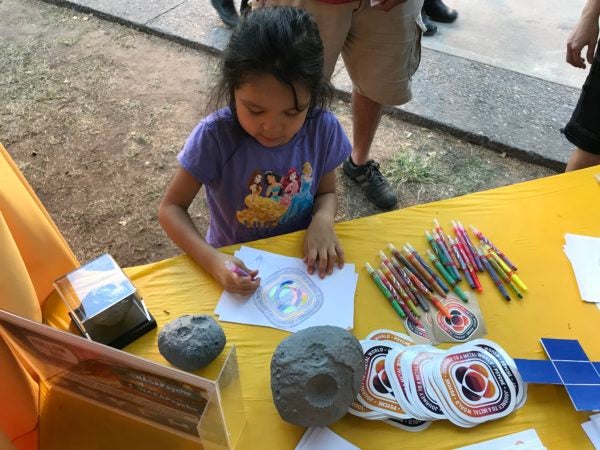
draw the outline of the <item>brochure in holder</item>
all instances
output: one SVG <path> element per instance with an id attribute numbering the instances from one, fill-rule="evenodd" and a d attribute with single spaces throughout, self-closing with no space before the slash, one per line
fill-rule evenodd
<path id="1" fill-rule="evenodd" d="M 147 309 L 143 300 L 138 294 L 135 287 L 115 261 L 109 254 L 104 254 L 55 281 L 54 286 L 68 307 L 72 321 L 86 338 L 117 348 L 122 348 L 152 329 L 156 327 L 156 322 Z"/>
<path id="2" fill-rule="evenodd" d="M 40 447 L 52 449 L 79 448 L 93 450 L 108 448 L 176 448 L 233 449 L 238 442 L 245 423 L 245 416 L 235 346 L 230 347 L 215 380 L 202 377 L 157 363 L 0 310 L 0 339 L 5 341 L 15 356 L 35 372 L 40 386 Z M 113 429 L 121 429 L 121 434 L 107 433 L 107 423 Z M 81 424 L 92 412 L 95 418 L 93 423 Z"/>

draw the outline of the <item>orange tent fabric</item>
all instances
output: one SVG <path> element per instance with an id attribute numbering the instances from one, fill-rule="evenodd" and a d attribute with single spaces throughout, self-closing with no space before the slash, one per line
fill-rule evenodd
<path id="1" fill-rule="evenodd" d="M 42 321 L 41 307 L 53 289 L 52 283 L 55 279 L 78 266 L 78 261 L 42 204 L 4 147 L 0 143 L 0 267 L 0 308 L 33 320 Z M 0 338 L 0 369 L 2 376 L 0 387 L 0 404 L 9 406 L 0 408 L 0 431 L 3 439 L 8 439 L 20 450 L 37 450 L 38 403 L 39 389 L 37 383 L 10 351 L 4 341 Z"/>

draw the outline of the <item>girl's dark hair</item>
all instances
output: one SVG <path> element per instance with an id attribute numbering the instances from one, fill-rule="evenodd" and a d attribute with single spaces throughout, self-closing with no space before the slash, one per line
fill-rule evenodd
<path id="1" fill-rule="evenodd" d="M 298 8 L 273 6 L 260 8 L 247 15 L 234 31 L 221 59 L 221 78 L 215 89 L 212 102 L 215 106 L 222 105 L 224 100 L 235 111 L 234 91 L 254 75 L 269 74 L 290 87 L 294 96 L 296 109 L 299 109 L 298 98 L 293 83 L 300 83 L 306 86 L 310 93 L 309 114 L 315 108 L 325 109 L 329 106 L 333 92 L 331 85 L 323 74 L 323 47 L 317 26 L 309 13 Z"/>

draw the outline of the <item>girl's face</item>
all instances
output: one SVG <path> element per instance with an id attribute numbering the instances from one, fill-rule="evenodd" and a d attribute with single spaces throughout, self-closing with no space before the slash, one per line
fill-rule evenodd
<path id="1" fill-rule="evenodd" d="M 271 75 L 256 75 L 251 77 L 234 91 L 236 111 L 238 120 L 244 130 L 261 144 L 266 147 L 274 147 L 282 145 L 290 141 L 303 125 L 306 118 L 310 101 L 310 93 L 306 87 L 298 83 L 294 84 L 298 100 L 299 112 L 295 107 L 294 96 L 289 86 L 282 83 Z"/>

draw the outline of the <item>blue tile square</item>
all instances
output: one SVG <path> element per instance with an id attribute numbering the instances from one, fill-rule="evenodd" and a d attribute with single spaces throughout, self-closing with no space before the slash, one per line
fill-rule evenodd
<path id="1" fill-rule="evenodd" d="M 565 384 L 596 384 L 600 385 L 600 377 L 596 372 L 591 362 L 554 361 L 555 366 L 560 376 Z"/>
<path id="2" fill-rule="evenodd" d="M 563 384 L 563 383 L 551 361 L 547 360 L 514 359 L 520 374 L 524 382 L 542 384 Z"/>
<path id="3" fill-rule="evenodd" d="M 565 386 L 577 411 L 593 411 L 600 410 L 600 386 L 569 385 Z"/>
<path id="4" fill-rule="evenodd" d="M 600 376 L 600 362 L 593 362 L 592 364 L 594 365 L 596 371 Z"/>
<path id="5" fill-rule="evenodd" d="M 550 359 L 555 360 L 582 361 L 590 361 L 580 344 L 577 340 L 563 339 L 541 338 L 541 342 L 546 352 Z"/>

